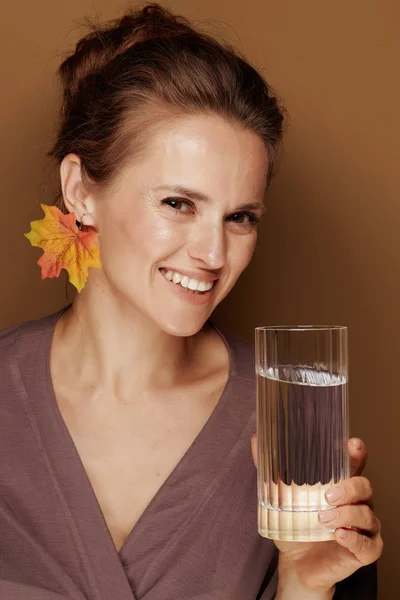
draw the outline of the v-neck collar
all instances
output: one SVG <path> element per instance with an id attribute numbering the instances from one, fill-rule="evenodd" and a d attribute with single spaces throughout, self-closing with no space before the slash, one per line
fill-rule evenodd
<path id="1" fill-rule="evenodd" d="M 119 552 L 116 549 L 100 506 L 75 445 L 61 414 L 57 403 L 50 372 L 50 357 L 55 325 L 67 308 L 49 317 L 37 350 L 43 355 L 45 379 L 41 410 L 51 414 L 52 427 L 43 432 L 43 441 L 54 475 L 54 479 L 60 487 L 64 498 L 68 522 L 85 570 L 89 586 L 94 598 L 107 600 L 111 597 L 115 600 L 137 600 L 137 596 L 126 576 L 124 566 L 129 565 L 146 542 L 147 530 L 160 511 L 168 510 L 174 504 L 174 496 L 179 488 L 187 470 L 198 469 L 198 458 L 205 454 L 210 436 L 217 436 L 220 423 L 220 415 L 230 394 L 236 369 L 235 358 L 228 340 L 222 332 L 214 326 L 224 342 L 229 352 L 229 374 L 225 387 L 215 408 L 199 433 L 147 506 L 132 529 Z M 207 472 L 207 465 L 201 465 L 206 468 L 200 474 L 202 481 L 198 504 L 203 501 L 203 494 L 210 494 L 213 486 L 215 473 Z M 183 532 L 179 530 L 170 532 L 167 539 L 167 545 L 175 545 Z M 43 421 L 49 424 L 49 417 Z"/>

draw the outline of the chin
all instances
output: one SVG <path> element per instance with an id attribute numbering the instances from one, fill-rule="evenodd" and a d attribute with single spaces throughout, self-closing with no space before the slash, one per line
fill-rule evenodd
<path id="1" fill-rule="evenodd" d="M 179 318 L 172 320 L 167 320 L 166 318 L 164 322 L 159 322 L 160 326 L 164 332 L 170 335 L 178 337 L 189 337 L 194 335 L 198 333 L 202 328 L 207 319 L 208 318 L 199 319 L 199 317 L 193 317 L 192 318 L 188 317 L 183 318 Z"/>

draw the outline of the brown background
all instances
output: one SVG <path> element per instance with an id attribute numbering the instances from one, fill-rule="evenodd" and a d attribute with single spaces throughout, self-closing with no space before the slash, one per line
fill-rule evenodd
<path id="1" fill-rule="evenodd" d="M 380 566 L 380 600 L 391 600 L 399 596 L 396 547 L 400 534 L 398 514 L 400 414 L 399 392 L 400 278 L 400 208 L 399 197 L 400 119 L 399 50 L 400 5 L 397 0 L 245 0 L 175 0 L 166 4 L 195 20 L 209 20 L 209 27 L 237 44 L 262 71 L 284 99 L 291 116 L 282 168 L 270 191 L 267 217 L 263 226 L 255 259 L 228 300 L 218 311 L 218 321 L 252 340 L 254 326 L 263 324 L 332 323 L 348 325 L 350 335 L 352 432 L 366 440 L 370 450 L 368 473 L 374 483 L 377 510 L 383 522 L 386 547 Z M 81 31 L 74 23 L 87 15 L 111 18 L 127 5 L 116 0 L 71 0 L 67 2 L 16 0 L 1 7 L 1 146 L 0 327 L 48 313 L 67 303 L 65 279 L 41 282 L 36 261 L 41 252 L 32 249 L 22 235 L 31 220 L 42 217 L 38 202 L 51 203 L 54 186 L 45 156 L 54 130 L 56 96 L 54 73 L 63 53 L 71 47 Z"/>

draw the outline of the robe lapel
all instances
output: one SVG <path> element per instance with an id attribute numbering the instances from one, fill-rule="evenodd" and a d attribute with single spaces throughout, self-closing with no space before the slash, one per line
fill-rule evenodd
<path id="1" fill-rule="evenodd" d="M 50 349 L 57 314 L 41 322 L 41 335 L 37 335 L 36 355 L 25 356 L 23 360 L 24 365 L 23 376 L 19 371 L 22 400 L 30 419 L 39 452 L 43 453 L 47 473 L 64 516 L 64 522 L 60 526 L 67 529 L 72 543 L 66 552 L 72 547 L 74 556 L 65 556 L 66 563 L 79 563 L 80 581 L 76 583 L 88 600 L 137 600 L 130 586 L 94 493 L 72 440 L 59 412 L 56 402 L 50 376 Z M 35 392 L 35 402 L 31 403 L 32 393 L 38 381 L 43 382 L 43 392 L 40 396 Z M 38 354 L 43 360 L 38 374 Z"/>

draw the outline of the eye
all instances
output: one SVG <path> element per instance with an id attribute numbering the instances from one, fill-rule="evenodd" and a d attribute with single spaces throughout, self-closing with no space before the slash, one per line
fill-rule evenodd
<path id="1" fill-rule="evenodd" d="M 169 206 L 177 212 L 182 213 L 194 213 L 194 205 L 191 201 L 185 200 L 178 198 L 166 198 L 161 202 L 166 205 Z"/>
<path id="2" fill-rule="evenodd" d="M 249 212 L 237 212 L 227 217 L 227 221 L 238 225 L 250 227 L 255 227 L 260 220 L 260 217 L 253 213 Z"/>

